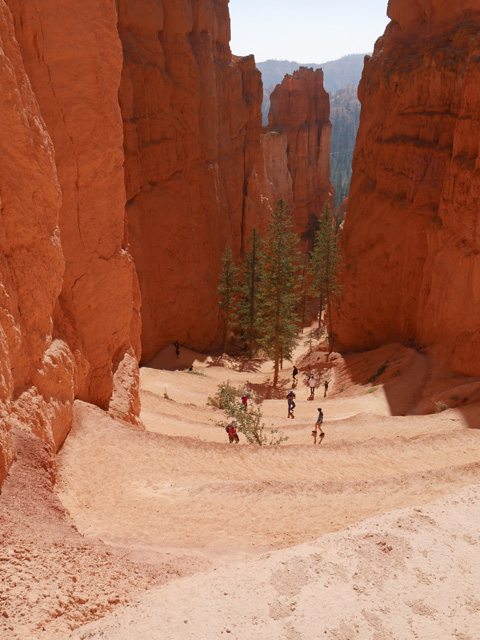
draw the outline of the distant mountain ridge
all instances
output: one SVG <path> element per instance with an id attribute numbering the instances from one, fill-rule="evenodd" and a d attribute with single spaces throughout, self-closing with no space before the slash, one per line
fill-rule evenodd
<path id="1" fill-rule="evenodd" d="M 267 60 L 256 65 L 262 74 L 264 94 L 262 109 L 264 125 L 268 124 L 268 114 L 270 107 L 270 95 L 277 84 L 281 83 L 286 74 L 293 74 L 300 66 L 315 69 L 322 68 L 324 75 L 324 87 L 330 95 L 330 118 L 332 125 L 332 132 L 330 166 L 330 176 L 334 189 L 334 208 L 338 207 L 344 197 L 348 196 L 351 173 L 351 165 L 360 115 L 360 104 L 357 97 L 357 89 L 363 70 L 365 54 L 351 54 L 336 60 L 318 64 L 302 64 L 286 60 Z"/>
<path id="2" fill-rule="evenodd" d="M 322 68 L 324 73 L 324 86 L 328 93 L 334 93 L 339 89 L 344 88 L 350 85 L 357 86 L 360 80 L 363 68 L 365 53 L 359 54 L 349 54 L 339 59 L 318 64 L 316 63 L 299 63 L 294 61 L 282 60 L 269 60 L 256 63 L 257 68 L 261 71 L 264 88 L 266 88 L 280 83 L 286 74 L 291 74 L 301 66 L 315 69 Z"/>

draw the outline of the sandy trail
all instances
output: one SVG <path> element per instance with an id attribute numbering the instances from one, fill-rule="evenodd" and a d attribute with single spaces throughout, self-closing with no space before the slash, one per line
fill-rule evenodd
<path id="1" fill-rule="evenodd" d="M 463 413 L 457 409 L 426 416 L 392 416 L 383 386 L 344 385 L 340 393 L 334 368 L 329 368 L 330 396 L 311 402 L 302 371 L 298 381 L 295 420 L 288 420 L 285 399 L 266 399 L 262 405 L 266 427 L 280 428 L 290 439 L 281 446 L 228 445 L 225 431 L 214 424 L 225 414 L 206 403 L 225 380 L 241 388 L 261 387 L 270 374 L 271 362 L 256 363 L 243 373 L 233 359 L 218 367 L 218 362 L 183 350 L 180 362 L 169 347 L 153 363 L 157 368 L 145 367 L 141 370 L 142 416 L 147 432 L 114 422 L 95 408 L 77 403 L 75 426 L 60 457 L 59 495 L 81 531 L 90 536 L 163 548 L 176 547 L 213 558 L 218 548 L 223 562 L 227 557 L 239 558 L 271 548 L 282 548 L 307 541 L 376 514 L 411 505 L 420 505 L 480 480 L 480 431 L 469 428 Z M 321 446 L 312 444 L 311 429 L 317 415 L 317 406 L 323 406 L 326 437 Z M 378 354 L 360 358 L 366 373 L 377 368 Z M 282 397 L 290 386 L 290 365 L 281 376 Z M 395 351 L 398 367 L 410 357 Z M 174 369 L 193 364 L 194 373 Z M 319 364 L 316 370 L 317 380 L 326 374 Z"/>
<path id="2" fill-rule="evenodd" d="M 480 404 L 464 403 L 478 394 L 478 381 L 433 377 L 434 366 L 427 358 L 397 344 L 369 353 L 343 359 L 334 355 L 328 363 L 320 351 L 304 355 L 300 346 L 295 359 L 300 368 L 295 420 L 287 419 L 285 395 L 291 384 L 290 362 L 282 373 L 278 393 L 271 393 L 271 362 L 241 363 L 231 358 L 220 361 L 183 349 L 179 361 L 170 347 L 141 371 L 142 426 L 136 427 L 116 421 L 96 407 L 76 401 L 72 431 L 59 455 L 56 495 L 52 493 L 43 445 L 37 441 L 38 458 L 28 453 L 15 465 L 0 497 L 3 541 L 0 569 L 4 594 L 0 599 L 0 632 L 13 640 L 65 640 L 70 630 L 119 608 L 155 585 L 173 584 L 148 596 L 140 606 L 74 634 L 76 638 L 180 639 L 229 637 L 307 639 L 319 637 L 370 640 L 422 638 L 473 640 L 480 636 L 480 601 L 471 595 L 479 572 L 468 564 L 478 548 L 478 489 L 467 488 L 480 482 L 480 428 Z M 280 446 L 257 447 L 244 443 L 229 446 L 224 430 L 215 424 L 225 414 L 206 403 L 223 381 L 261 393 L 265 428 L 280 428 L 290 439 Z M 432 398 L 455 400 L 459 406 L 434 415 L 409 415 L 415 407 L 432 406 Z M 329 377 L 329 397 L 318 389 L 315 401 L 309 401 L 304 375 L 311 368 L 319 381 Z M 311 429 L 320 406 L 324 409 L 326 438 L 321 445 L 312 445 Z M 235 597 L 226 600 L 227 617 L 217 589 Z M 397 508 L 408 508 L 403 516 L 382 515 Z M 426 504 L 440 497 L 435 517 Z M 27 487 L 38 486 L 39 477 L 43 487 L 28 495 Z M 404 594 L 393 606 L 392 593 Z M 447 497 L 463 489 L 460 499 Z M 299 580 L 308 591 L 295 590 Z"/>

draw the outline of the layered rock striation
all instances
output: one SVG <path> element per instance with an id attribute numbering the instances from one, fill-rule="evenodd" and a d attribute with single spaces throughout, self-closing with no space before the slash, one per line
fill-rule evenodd
<path id="1" fill-rule="evenodd" d="M 302 67 L 291 75 L 286 75 L 281 84 L 277 86 L 271 95 L 270 101 L 269 124 L 263 136 L 262 143 L 264 151 L 266 184 L 272 187 L 270 199 L 275 202 L 282 196 L 293 208 L 296 231 L 305 237 L 314 224 L 315 218 L 320 215 L 322 206 L 327 199 L 333 203 L 333 190 L 330 180 L 330 152 L 331 130 L 329 97 L 323 86 L 323 70 Z"/>
<path id="2" fill-rule="evenodd" d="M 55 450 L 60 447 L 71 426 L 73 401 L 78 397 L 135 422 L 139 410 L 137 361 L 140 355 L 139 295 L 135 269 L 127 247 L 123 161 L 123 130 L 118 95 L 122 65 L 122 52 L 116 27 L 117 19 L 114 3 L 70 0 L 54 6 L 47 0 L 25 3 L 16 0 L 0 1 L 1 146 L 0 179 L 1 221 L 1 381 L 0 482 L 13 458 L 10 429 L 13 424 L 29 429 Z"/>
<path id="3" fill-rule="evenodd" d="M 392 20 L 383 37 L 378 40 L 372 58 L 367 58 L 359 92 L 362 108 L 343 243 L 347 260 L 342 310 L 336 324 L 337 340 L 344 348 L 362 350 L 395 341 L 410 342 L 418 347 L 428 347 L 457 373 L 472 375 L 480 373 L 480 295 L 480 236 L 479 232 L 480 170 L 479 146 L 480 132 L 480 9 L 477 2 L 465 0 L 453 4 L 440 0 L 425 0 L 413 3 L 406 0 L 390 0 L 388 12 Z"/>
<path id="4" fill-rule="evenodd" d="M 120 96 L 125 138 L 125 171 L 129 235 L 140 284 L 142 300 L 142 361 L 147 362 L 162 348 L 178 339 L 180 343 L 201 350 L 211 346 L 219 332 L 217 293 L 220 259 L 227 243 L 239 259 L 254 228 L 262 233 L 279 198 L 283 197 L 294 211 L 298 231 L 302 233 L 331 190 L 328 159 L 330 139 L 329 104 L 321 71 L 302 70 L 286 78 L 272 98 L 271 125 L 262 133 L 262 83 L 252 55 L 241 59 L 231 54 L 228 2 L 208 0 L 182 2 L 145 0 L 138 6 L 128 0 L 118 0 L 119 26 L 124 58 Z"/>

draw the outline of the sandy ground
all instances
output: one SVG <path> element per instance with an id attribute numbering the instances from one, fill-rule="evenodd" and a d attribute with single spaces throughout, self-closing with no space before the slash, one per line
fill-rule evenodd
<path id="1" fill-rule="evenodd" d="M 182 349 L 178 361 L 171 346 L 141 370 L 142 428 L 115 421 L 96 408 L 77 401 L 72 432 L 58 457 L 59 472 L 55 497 L 47 481 L 29 528 L 20 522 L 22 509 L 13 510 L 20 486 L 14 469 L 0 498 L 15 517 L 11 527 L 0 521 L 11 533 L 0 558 L 0 569 L 9 581 L 0 601 L 0 626 L 12 640 L 45 637 L 51 640 L 69 637 L 70 630 L 115 610 L 115 616 L 76 631 L 74 638 L 248 638 L 396 638 L 480 638 L 479 603 L 473 585 L 480 583 L 478 567 L 470 558 L 478 554 L 480 475 L 480 405 L 476 402 L 480 381 L 458 378 L 440 370 L 430 359 L 398 344 L 348 358 L 307 351 L 304 343 L 294 356 L 300 371 L 294 420 L 287 419 L 286 392 L 291 386 L 291 363 L 287 363 L 276 394 L 270 389 L 271 361 L 241 362 L 231 358 L 221 361 Z M 290 439 L 280 446 L 256 447 L 245 443 L 230 446 L 224 430 L 215 424 L 225 414 L 207 403 L 224 381 L 260 394 L 266 430 L 277 427 Z M 34 588 L 35 608 L 29 608 L 26 587 L 44 553 L 49 559 L 44 578 Z M 308 370 L 330 383 L 328 397 L 319 388 L 311 401 L 305 379 Z M 311 432 L 320 405 L 324 410 L 326 439 L 314 447 Z M 12 532 L 19 532 L 33 571 L 22 574 Z M 453 407 L 439 413 L 417 416 L 439 403 Z M 81 585 L 81 603 L 71 582 L 76 568 Z M 136 599 L 139 604 L 119 613 L 122 606 Z M 34 522 L 43 520 L 44 533 L 39 534 Z"/>

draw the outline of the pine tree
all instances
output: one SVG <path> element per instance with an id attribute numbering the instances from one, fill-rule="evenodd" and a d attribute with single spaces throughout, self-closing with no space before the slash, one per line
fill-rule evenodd
<path id="1" fill-rule="evenodd" d="M 295 309 L 298 298 L 296 283 L 298 256 L 297 246 L 299 241 L 298 235 L 293 232 L 293 216 L 284 200 L 279 200 L 271 218 L 264 247 L 264 264 L 262 274 L 262 300 L 261 323 L 262 336 L 260 342 L 267 353 L 274 361 L 274 371 L 273 386 L 277 386 L 280 361 L 291 357 L 298 333 L 298 319 L 295 314 Z"/>
<path id="2" fill-rule="evenodd" d="M 240 268 L 242 276 L 242 283 L 239 290 L 239 298 L 237 308 L 238 324 L 242 332 L 248 349 L 249 359 L 252 359 L 254 350 L 254 344 L 258 334 L 258 325 L 260 314 L 260 308 L 261 298 L 260 294 L 262 267 L 263 267 L 263 252 L 262 241 L 255 228 L 248 242 L 252 250 L 246 252 L 245 258 L 245 262 Z"/>
<path id="3" fill-rule="evenodd" d="M 330 208 L 330 203 L 326 201 L 315 240 L 314 249 L 311 255 L 311 265 L 310 269 L 311 281 L 311 289 L 319 302 L 318 315 L 319 329 L 321 329 L 323 311 L 327 310 L 329 349 L 331 353 L 333 342 L 332 311 L 332 304 L 338 304 L 342 288 L 339 284 L 339 277 L 342 265 L 342 261 L 337 244 L 337 232 L 335 220 Z"/>
<path id="4" fill-rule="evenodd" d="M 220 282 L 218 289 L 219 295 L 219 305 L 223 312 L 225 323 L 225 331 L 223 349 L 223 353 L 226 353 L 227 342 L 231 326 L 235 318 L 236 304 L 236 299 L 238 290 L 237 283 L 237 276 L 238 270 L 233 260 L 232 252 L 228 244 L 225 249 L 221 259 L 221 269 L 219 278 Z"/>

